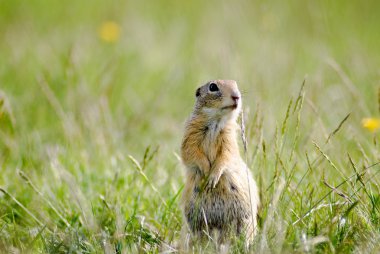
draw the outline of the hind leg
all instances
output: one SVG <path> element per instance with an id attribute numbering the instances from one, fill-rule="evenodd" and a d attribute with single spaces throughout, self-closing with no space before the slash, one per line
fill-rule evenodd
<path id="1" fill-rule="evenodd" d="M 245 244 L 246 249 L 248 250 L 249 247 L 253 242 L 256 230 L 256 221 L 253 221 L 252 218 L 248 218 L 250 219 L 244 219 L 238 220 L 237 225 L 237 234 L 242 237 L 244 238 Z"/>

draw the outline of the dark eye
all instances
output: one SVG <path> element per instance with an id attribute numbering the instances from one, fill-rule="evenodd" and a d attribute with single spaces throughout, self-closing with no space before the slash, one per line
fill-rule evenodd
<path id="1" fill-rule="evenodd" d="M 219 90 L 218 86 L 214 83 L 212 83 L 209 85 L 209 89 L 212 93 L 213 92 L 219 91 Z"/>

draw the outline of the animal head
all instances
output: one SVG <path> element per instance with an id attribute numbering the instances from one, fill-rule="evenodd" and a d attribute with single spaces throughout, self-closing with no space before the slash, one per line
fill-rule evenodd
<path id="1" fill-rule="evenodd" d="M 212 80 L 197 89 L 195 94 L 196 96 L 196 111 L 201 112 L 212 118 L 230 117 L 235 119 L 240 112 L 242 104 L 241 94 L 238 88 L 236 81 L 232 80 Z"/>

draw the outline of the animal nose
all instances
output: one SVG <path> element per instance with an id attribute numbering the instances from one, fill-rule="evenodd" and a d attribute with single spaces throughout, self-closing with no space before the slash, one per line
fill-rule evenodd
<path id="1" fill-rule="evenodd" d="M 240 98 L 240 97 L 236 95 L 232 95 L 231 97 L 236 103 Z"/>

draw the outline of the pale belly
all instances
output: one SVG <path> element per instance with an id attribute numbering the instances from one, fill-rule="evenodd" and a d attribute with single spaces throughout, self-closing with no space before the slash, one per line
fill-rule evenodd
<path id="1" fill-rule="evenodd" d="M 245 224 L 251 224 L 252 216 L 252 211 L 248 192 L 249 190 L 231 182 L 227 178 L 222 176 L 216 188 L 212 189 L 207 187 L 202 190 L 200 183 L 195 183 L 193 189 L 191 197 L 185 205 L 185 216 L 190 228 L 194 233 L 203 231 L 204 230 L 211 230 L 215 229 L 220 230 L 232 230 L 240 233 Z"/>

